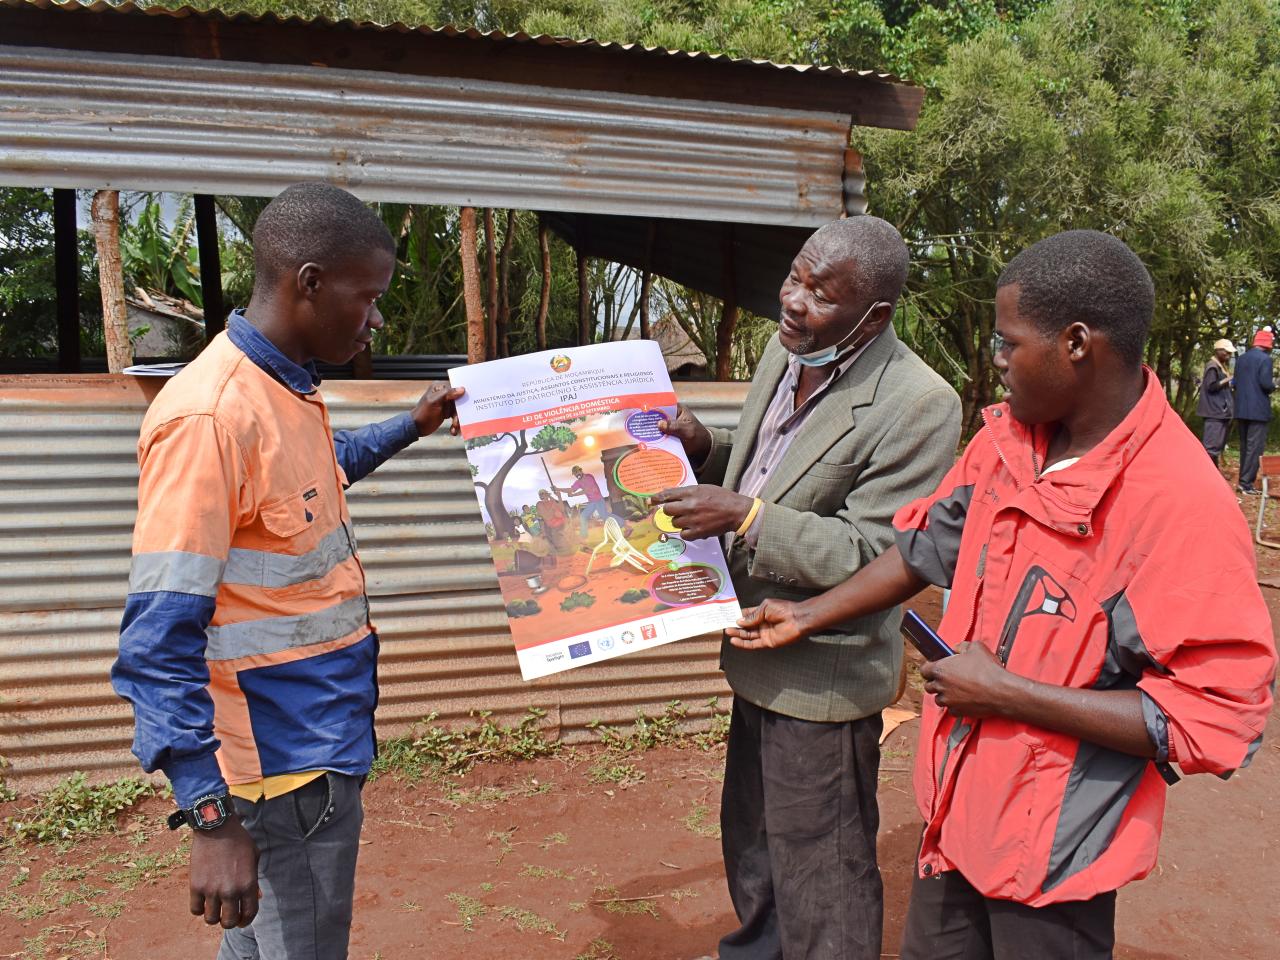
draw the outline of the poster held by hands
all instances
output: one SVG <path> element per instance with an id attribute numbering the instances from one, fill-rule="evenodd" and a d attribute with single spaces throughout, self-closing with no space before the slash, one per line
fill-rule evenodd
<path id="1" fill-rule="evenodd" d="M 467 388 L 457 407 L 470 467 L 523 678 L 528 680 L 733 625 L 740 611 L 720 545 L 716 538 L 685 542 L 670 518 L 650 500 L 660 490 L 696 482 L 680 441 L 666 436 L 658 425 L 675 416 L 676 401 L 658 343 L 642 340 L 573 347 L 453 368 L 449 373 L 453 385 Z"/>

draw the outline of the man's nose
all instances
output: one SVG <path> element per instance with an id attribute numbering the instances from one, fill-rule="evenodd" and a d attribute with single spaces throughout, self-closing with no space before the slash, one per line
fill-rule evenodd
<path id="1" fill-rule="evenodd" d="M 381 329 L 385 324 L 385 319 L 376 304 L 372 306 L 368 321 L 370 329 L 375 330 Z"/>
<path id="2" fill-rule="evenodd" d="M 782 306 L 791 314 L 804 314 L 806 310 L 805 299 L 802 295 L 802 288 L 798 285 L 784 285 L 780 293 L 780 299 Z"/>

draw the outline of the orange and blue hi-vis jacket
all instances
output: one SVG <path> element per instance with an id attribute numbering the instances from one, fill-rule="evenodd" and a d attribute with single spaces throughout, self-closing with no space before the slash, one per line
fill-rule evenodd
<path id="1" fill-rule="evenodd" d="M 1020 424 L 1004 403 L 983 410 L 984 426 L 934 494 L 905 507 L 894 517 L 898 546 L 907 565 L 922 578 L 953 590 L 939 633 L 952 646 L 967 641 L 986 646 L 1015 674 L 1052 685 L 1097 690 L 1137 690 L 1155 755 L 1154 762 L 1001 716 L 978 719 L 955 716 L 925 697 L 914 778 L 917 804 L 926 823 L 917 865 L 921 877 L 956 869 L 985 896 L 1036 906 L 1090 899 L 1149 873 L 1156 860 L 1171 762 L 1187 773 L 1210 772 L 1224 777 L 1247 764 L 1260 743 L 1272 700 L 1277 656 L 1268 609 L 1257 585 L 1253 545 L 1235 498 L 1200 444 L 1169 406 L 1156 376 L 1148 369 L 1141 401 L 1107 437 L 1070 467 L 1042 474 L 1051 429 Z"/>
<path id="2" fill-rule="evenodd" d="M 314 371 L 291 362 L 239 314 L 233 314 L 228 329 L 159 393 L 145 417 L 138 446 L 140 481 L 129 592 L 112 680 L 116 692 L 132 703 L 135 715 L 134 753 L 147 771 L 164 770 L 180 807 L 201 796 L 281 774 L 324 769 L 358 776 L 368 771 L 374 752 L 377 642 L 343 489 L 419 438 L 409 413 L 354 431 L 332 432 Z"/>

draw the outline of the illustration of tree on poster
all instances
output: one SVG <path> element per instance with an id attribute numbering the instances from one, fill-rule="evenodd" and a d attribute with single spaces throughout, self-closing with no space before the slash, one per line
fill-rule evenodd
<path id="1" fill-rule="evenodd" d="M 658 425 L 675 415 L 676 400 L 658 344 L 651 341 L 626 341 L 548 351 L 451 369 L 450 382 L 467 390 L 457 407 L 465 446 L 521 670 L 526 680 L 719 629 L 734 623 L 740 610 L 718 540 L 686 541 L 651 497 L 663 489 L 696 482 L 680 442 L 663 435 Z"/>

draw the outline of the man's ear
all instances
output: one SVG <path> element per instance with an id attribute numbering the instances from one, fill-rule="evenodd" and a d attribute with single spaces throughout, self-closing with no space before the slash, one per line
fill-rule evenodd
<path id="1" fill-rule="evenodd" d="M 314 299 L 319 292 L 322 284 L 323 268 L 314 262 L 307 262 L 300 267 L 295 278 L 296 289 L 299 296 L 305 299 Z"/>
<path id="2" fill-rule="evenodd" d="M 884 301 L 880 301 L 872 306 L 866 322 L 873 335 L 879 335 L 892 321 L 895 310 L 894 305 Z"/>
<path id="3" fill-rule="evenodd" d="M 1092 331 L 1085 323 L 1076 322 L 1069 325 L 1062 333 L 1070 361 L 1077 362 L 1086 358 L 1094 347 Z"/>

